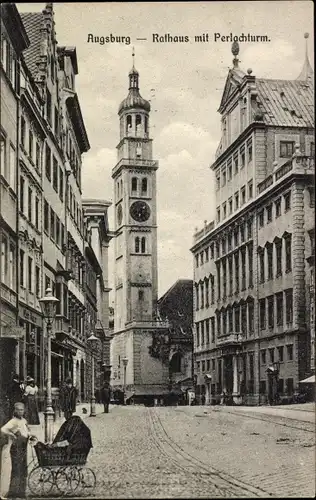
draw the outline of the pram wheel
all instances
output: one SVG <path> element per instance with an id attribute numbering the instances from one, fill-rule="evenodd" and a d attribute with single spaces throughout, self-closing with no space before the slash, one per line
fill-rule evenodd
<path id="1" fill-rule="evenodd" d="M 90 495 L 93 491 L 95 487 L 96 483 L 96 477 L 92 469 L 84 467 L 80 470 L 80 482 L 81 492 L 86 495 Z"/>
<path id="2" fill-rule="evenodd" d="M 49 468 L 37 467 L 30 472 L 28 479 L 28 485 L 30 490 L 32 494 L 40 496 L 46 495 L 50 493 L 55 483 L 53 472 Z"/>
<path id="3" fill-rule="evenodd" d="M 75 467 L 63 467 L 58 470 L 56 474 L 55 481 L 56 486 L 60 493 L 64 495 L 68 495 L 76 491 L 80 483 L 80 471 Z"/>

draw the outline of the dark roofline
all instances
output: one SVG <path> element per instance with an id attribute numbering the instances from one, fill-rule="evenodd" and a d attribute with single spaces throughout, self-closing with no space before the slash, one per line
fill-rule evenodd
<path id="1" fill-rule="evenodd" d="M 14 3 L 6 3 L 1 5 L 1 17 L 3 20 L 5 26 L 8 31 L 16 52 L 20 55 L 22 51 L 28 48 L 30 44 L 30 41 L 17 8 Z"/>
<path id="2" fill-rule="evenodd" d="M 85 127 L 77 94 L 73 94 L 75 95 L 67 97 L 66 102 L 67 107 L 74 129 L 75 134 L 80 150 L 81 154 L 90 150 L 90 145 Z"/>
<path id="3" fill-rule="evenodd" d="M 191 279 L 178 279 L 164 294 L 159 300 L 158 298 L 158 305 L 160 306 L 167 297 L 176 286 L 181 283 L 184 284 L 191 284 L 193 288 L 193 280 Z"/>

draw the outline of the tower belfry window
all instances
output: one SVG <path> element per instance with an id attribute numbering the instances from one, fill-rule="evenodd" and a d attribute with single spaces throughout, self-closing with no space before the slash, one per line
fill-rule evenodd
<path id="1" fill-rule="evenodd" d="M 138 179 L 135 177 L 133 177 L 132 180 L 132 192 L 136 192 L 137 191 L 138 183 Z"/>
<path id="2" fill-rule="evenodd" d="M 132 126 L 132 117 L 131 115 L 127 115 L 126 120 L 126 131 L 127 135 L 131 130 Z"/>
<path id="3" fill-rule="evenodd" d="M 137 114 L 136 117 L 136 135 L 137 133 L 137 132 L 141 132 L 141 130 L 142 118 L 140 114 Z"/>
<path id="4" fill-rule="evenodd" d="M 145 253 L 146 251 L 146 239 L 147 238 L 143 237 L 141 239 L 141 253 Z"/>
<path id="5" fill-rule="evenodd" d="M 139 253 L 140 247 L 140 241 L 139 237 L 136 237 L 135 240 L 135 253 Z"/>
<path id="6" fill-rule="evenodd" d="M 147 135 L 148 131 L 148 117 L 145 117 L 145 132 Z"/>
<path id="7" fill-rule="evenodd" d="M 142 181 L 142 194 L 147 194 L 147 178 L 143 178 Z"/>

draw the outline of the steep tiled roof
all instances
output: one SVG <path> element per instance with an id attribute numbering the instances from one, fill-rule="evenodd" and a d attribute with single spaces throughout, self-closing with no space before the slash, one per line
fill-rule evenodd
<path id="1" fill-rule="evenodd" d="M 268 125 L 283 126 L 314 127 L 314 90 L 313 86 L 310 82 L 295 80 L 280 80 L 256 79 L 256 84 L 258 91 L 258 102 L 260 109 L 264 114 L 264 122 Z"/>
<path id="2" fill-rule="evenodd" d="M 21 17 L 28 36 L 31 43 L 28 49 L 23 52 L 26 63 L 34 78 L 36 77 L 37 71 L 37 67 L 36 63 L 38 58 L 40 54 L 41 38 L 41 34 L 40 30 L 42 26 L 43 20 L 43 15 L 40 11 L 40 13 L 21 13 Z"/>

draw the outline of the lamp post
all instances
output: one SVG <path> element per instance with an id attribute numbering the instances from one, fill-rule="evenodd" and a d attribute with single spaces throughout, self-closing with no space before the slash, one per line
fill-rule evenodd
<path id="1" fill-rule="evenodd" d="M 274 399 L 274 403 L 277 403 L 278 387 L 278 383 L 280 367 L 280 361 L 275 361 L 277 362 L 273 362 L 273 366 L 275 378 L 275 388 Z"/>
<path id="2" fill-rule="evenodd" d="M 46 443 L 51 443 L 53 439 L 53 433 L 54 411 L 52 405 L 51 370 L 51 339 L 52 325 L 56 315 L 56 307 L 59 300 L 53 296 L 52 289 L 47 287 L 44 297 L 39 300 L 42 312 L 47 328 L 47 353 L 46 372 L 45 376 L 46 380 L 46 408 L 44 414 L 45 423 L 44 438 Z"/>
<path id="3" fill-rule="evenodd" d="M 128 359 L 129 358 L 125 357 L 122 359 L 123 367 L 123 371 L 124 369 L 123 376 L 123 382 L 124 400 L 124 405 L 126 400 L 126 398 L 125 400 L 126 394 L 126 368 L 128 363 Z"/>
<path id="4" fill-rule="evenodd" d="M 91 395 L 90 410 L 90 414 L 91 418 L 96 416 L 95 395 L 95 383 L 94 362 L 94 347 L 98 341 L 98 339 L 93 333 L 88 337 L 87 342 L 91 347 L 92 362 L 91 369 L 92 372 L 91 377 Z"/>

